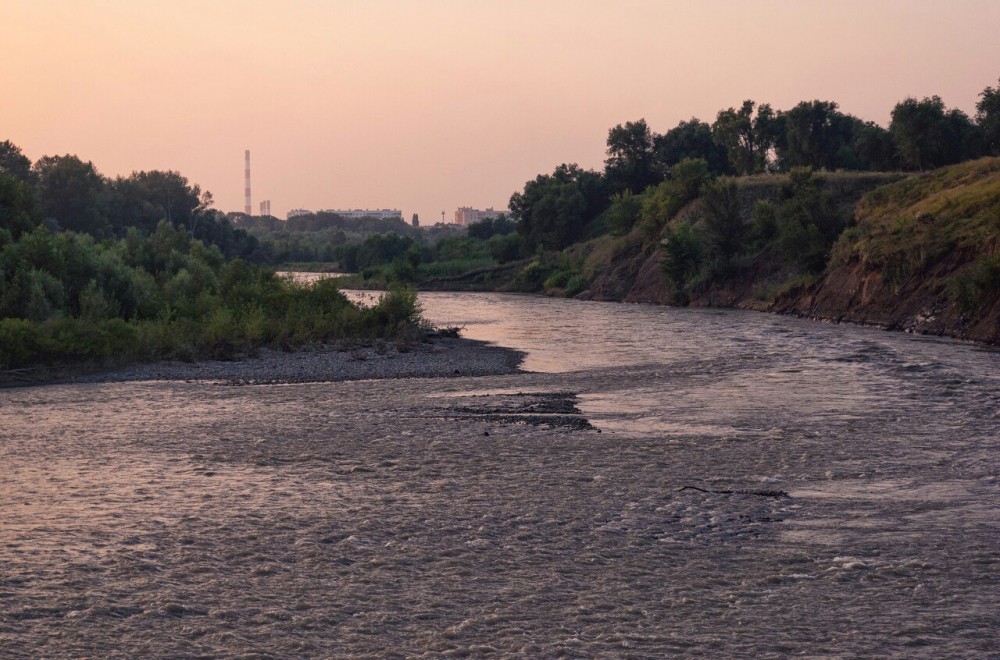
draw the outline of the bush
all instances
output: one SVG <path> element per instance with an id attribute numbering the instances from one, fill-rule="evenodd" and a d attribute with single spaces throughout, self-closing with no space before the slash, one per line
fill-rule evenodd
<path id="1" fill-rule="evenodd" d="M 395 286 L 381 296 L 377 304 L 368 310 L 369 314 L 366 319 L 366 326 L 375 334 L 379 334 L 383 336 L 391 336 L 397 332 L 401 326 L 418 325 L 420 318 L 420 308 L 417 302 L 417 295 L 415 289 L 408 287 Z"/>
<path id="2" fill-rule="evenodd" d="M 688 300 L 686 289 L 688 281 L 699 272 L 702 264 L 704 249 L 702 238 L 694 228 L 685 224 L 673 231 L 669 232 L 663 244 L 663 257 L 661 263 L 661 270 L 673 287 L 679 303 L 686 304 Z"/>
<path id="3" fill-rule="evenodd" d="M 41 228 L 3 246 L 0 261 L 0 320 L 2 327 L 0 357 L 5 368 L 103 363 L 168 358 L 194 359 L 200 356 L 231 358 L 266 344 L 288 348 L 304 343 L 349 338 L 396 337 L 401 329 L 419 323 L 419 309 L 413 289 L 393 288 L 372 310 L 362 310 L 348 301 L 331 278 L 306 287 L 277 277 L 273 272 L 236 260 L 224 264 L 220 253 L 161 223 L 152 237 L 144 238 L 132 231 L 122 241 L 102 243 L 71 233 L 51 234 Z M 417 250 L 411 250 L 397 261 L 411 271 L 419 261 Z"/>
<path id="4" fill-rule="evenodd" d="M 0 369 L 15 369 L 34 365 L 40 361 L 42 357 L 50 352 L 52 341 L 42 330 L 40 324 L 25 319 L 7 318 L 0 320 Z"/>
<path id="5" fill-rule="evenodd" d="M 519 289 L 525 291 L 539 291 L 543 289 L 545 282 L 557 268 L 554 264 L 545 263 L 541 260 L 537 259 L 531 262 L 516 275 L 513 283 Z"/>
<path id="6" fill-rule="evenodd" d="M 820 188 L 821 181 L 807 168 L 793 168 L 790 174 L 790 183 L 783 192 L 783 198 L 776 208 L 777 240 L 787 262 L 813 274 L 821 272 L 826 264 L 833 244 L 846 226 L 846 221 L 834 208 L 829 194 Z"/>
<path id="7" fill-rule="evenodd" d="M 631 190 L 627 189 L 623 192 L 614 194 L 611 198 L 611 206 L 608 212 L 608 219 L 613 235 L 623 235 L 628 233 L 640 218 L 642 206 L 643 195 L 635 195 Z"/>
<path id="8" fill-rule="evenodd" d="M 976 262 L 951 279 L 948 285 L 950 297 L 962 312 L 969 312 L 981 306 L 983 302 L 983 298 L 1000 294 L 1000 255 L 992 255 Z"/>

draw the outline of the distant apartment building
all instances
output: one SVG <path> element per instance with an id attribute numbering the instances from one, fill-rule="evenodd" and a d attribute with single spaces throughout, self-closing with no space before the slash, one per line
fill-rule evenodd
<path id="1" fill-rule="evenodd" d="M 344 218 L 363 218 L 386 219 L 395 219 L 402 220 L 402 212 L 399 210 L 388 209 L 370 210 L 364 209 L 342 210 L 325 209 L 321 212 L 339 215 Z"/>
<path id="2" fill-rule="evenodd" d="M 293 209 L 288 211 L 286 215 L 286 220 L 296 217 L 309 215 L 313 212 L 305 209 Z"/>
<path id="3" fill-rule="evenodd" d="M 496 210 L 491 207 L 485 210 L 474 209 L 470 207 L 460 207 L 455 211 L 454 220 L 454 224 L 465 226 L 487 219 L 492 219 L 507 212 L 503 210 Z"/>

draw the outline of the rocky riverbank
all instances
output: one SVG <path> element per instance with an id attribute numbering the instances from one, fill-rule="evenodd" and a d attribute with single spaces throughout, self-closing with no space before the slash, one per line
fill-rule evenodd
<path id="1" fill-rule="evenodd" d="M 234 361 L 164 362 L 131 366 L 118 370 L 72 377 L 60 381 L 67 383 L 123 382 L 132 381 L 220 381 L 234 385 L 327 382 L 374 379 L 498 375 L 516 373 L 524 355 L 520 352 L 468 339 L 438 338 L 428 342 L 401 349 L 389 343 L 344 350 L 329 346 L 321 346 L 295 352 L 262 349 L 257 356 Z"/>

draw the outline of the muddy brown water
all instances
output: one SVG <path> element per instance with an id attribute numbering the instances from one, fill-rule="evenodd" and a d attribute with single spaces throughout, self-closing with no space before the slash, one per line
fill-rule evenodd
<path id="1" fill-rule="evenodd" d="M 1000 640 L 1000 353 L 974 345 L 746 312 L 674 309 L 490 294 L 422 293 L 426 315 L 440 324 L 465 325 L 465 335 L 525 351 L 528 374 L 235 387 L 209 382 L 152 382 L 62 385 L 0 391 L 0 655 L 7 657 L 276 657 L 496 655 L 602 657 L 847 655 L 921 657 L 995 657 Z"/>

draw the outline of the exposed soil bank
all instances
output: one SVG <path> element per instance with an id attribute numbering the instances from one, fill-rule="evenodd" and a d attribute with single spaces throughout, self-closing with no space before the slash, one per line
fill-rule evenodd
<path id="1" fill-rule="evenodd" d="M 881 270 L 855 261 L 833 270 L 814 285 L 794 290 L 770 307 L 771 311 L 818 319 L 877 326 L 887 329 L 958 338 L 990 344 L 1000 344 L 1000 296 L 994 294 L 981 297 L 974 309 L 964 310 L 950 301 L 945 290 L 948 279 L 970 262 L 957 254 L 931 267 L 925 276 L 912 278 L 900 285 L 893 285 Z"/>
<path id="2" fill-rule="evenodd" d="M 810 278 L 788 267 L 780 254 L 764 251 L 724 280 L 711 280 L 689 290 L 690 306 L 753 309 L 996 344 L 1000 344 L 1000 158 L 986 158 L 876 187 L 886 181 L 868 178 L 834 193 L 836 202 L 854 216 L 854 224 L 841 235 L 822 274 Z M 577 297 L 585 299 L 673 305 L 681 302 L 660 271 L 662 252 L 657 245 L 627 237 L 611 255 L 589 288 Z M 752 181 L 741 184 L 742 210 L 747 217 L 756 199 L 767 199 L 768 187 Z M 675 222 L 697 222 L 697 201 L 680 213 Z"/>

